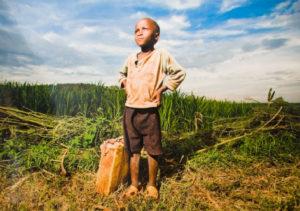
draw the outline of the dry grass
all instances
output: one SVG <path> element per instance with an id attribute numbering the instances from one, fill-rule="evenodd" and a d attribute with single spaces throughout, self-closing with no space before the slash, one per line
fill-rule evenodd
<path id="1" fill-rule="evenodd" d="M 267 161 L 262 161 L 262 162 L 251 165 L 245 168 L 235 165 L 224 167 L 217 167 L 212 169 L 204 166 L 196 170 L 193 177 L 191 174 L 186 174 L 183 179 L 190 179 L 195 177 L 196 179 L 194 183 L 189 189 L 189 197 L 194 198 L 198 201 L 207 201 L 209 209 L 234 210 L 256 210 L 267 209 L 265 210 L 299 209 L 300 195 L 300 172 L 299 167 L 300 163 L 294 164 L 271 163 Z"/>
<path id="2" fill-rule="evenodd" d="M 300 157 L 295 162 L 289 163 L 282 163 L 265 160 L 248 162 L 245 164 L 230 162 L 225 165 L 216 165 L 213 167 L 209 165 L 197 164 L 197 160 L 192 160 L 187 163 L 184 171 L 170 177 L 163 177 L 160 181 L 160 201 L 146 200 L 141 193 L 136 199 L 129 201 L 124 201 L 122 197 L 123 186 L 119 188 L 116 192 L 107 197 L 99 195 L 95 191 L 96 174 L 92 172 L 82 173 L 77 173 L 68 177 L 53 174 L 44 170 L 29 174 L 16 176 L 8 179 L 4 172 L 1 179 L 0 207 L 4 210 L 104 210 L 106 209 L 119 210 L 207 210 L 295 210 L 300 209 Z"/>
<path id="3" fill-rule="evenodd" d="M 10 179 L 16 182 L 12 185 L 7 187 L 1 191 L 1 196 L 0 203 L 3 210 L 19 210 L 21 209 L 32 210 L 83 210 L 92 208 L 101 197 L 97 195 L 94 189 L 96 177 L 94 173 L 79 173 L 70 177 L 66 177 L 59 175 L 52 174 L 49 172 L 41 171 L 25 175 L 18 179 Z M 6 180 L 9 178 L 4 178 L 2 179 Z"/>

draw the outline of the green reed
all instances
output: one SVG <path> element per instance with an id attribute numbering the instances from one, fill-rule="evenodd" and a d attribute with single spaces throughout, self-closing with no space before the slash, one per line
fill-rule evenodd
<path id="1" fill-rule="evenodd" d="M 233 117 L 249 115 L 252 113 L 252 109 L 254 105 L 249 103 L 240 103 L 228 101 L 219 101 L 197 96 L 193 94 L 186 94 L 179 91 L 174 92 L 164 95 L 162 102 L 162 107 L 160 108 L 160 112 L 162 123 L 162 128 L 165 130 L 170 130 L 173 132 L 178 132 L 195 130 L 195 118 L 199 118 L 200 115 L 202 115 L 202 121 L 196 121 L 198 127 L 209 127 L 212 121 L 213 120 L 220 117 Z"/>
<path id="2" fill-rule="evenodd" d="M 12 106 L 21 109 L 25 108 L 39 112 L 61 116 L 74 116 L 79 113 L 84 115 L 90 117 L 101 110 L 107 119 L 115 119 L 121 117 L 123 112 L 126 98 L 124 90 L 116 86 L 107 87 L 103 83 L 93 84 L 37 84 L 10 82 L 2 82 L 0 85 L 0 105 Z M 161 121 L 162 129 L 174 132 L 187 131 L 195 130 L 196 127 L 209 127 L 213 119 L 220 117 L 231 117 L 249 115 L 254 104 L 233 102 L 227 101 L 219 101 L 177 91 L 164 94 L 161 107 L 159 110 L 161 117 Z M 203 115 L 203 122 L 194 119 L 200 117 L 196 115 Z"/>

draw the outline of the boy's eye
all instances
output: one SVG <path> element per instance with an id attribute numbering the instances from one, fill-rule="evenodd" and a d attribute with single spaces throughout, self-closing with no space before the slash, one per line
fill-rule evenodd
<path id="1" fill-rule="evenodd" d="M 140 31 L 150 30 L 146 27 L 142 27 L 141 29 L 135 29 L 135 34 Z"/>
<path id="2" fill-rule="evenodd" d="M 141 31 L 140 29 L 136 29 L 135 32 L 135 34 Z"/>

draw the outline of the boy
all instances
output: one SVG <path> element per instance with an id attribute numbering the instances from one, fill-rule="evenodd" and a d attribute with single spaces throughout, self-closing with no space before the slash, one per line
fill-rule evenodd
<path id="1" fill-rule="evenodd" d="M 127 101 L 126 99 L 123 121 L 123 127 L 125 146 L 128 151 L 130 158 L 130 168 L 131 184 L 125 192 L 126 198 L 132 198 L 137 195 L 139 182 L 138 177 L 139 173 L 140 155 L 143 146 L 148 155 L 149 177 L 148 184 L 144 195 L 148 198 L 158 199 L 158 191 L 156 187 L 156 181 L 158 166 L 158 157 L 163 154 L 161 139 L 160 121 L 158 112 L 158 108 L 161 104 L 161 94 L 168 89 L 175 90 L 185 78 L 185 73 L 181 66 L 173 59 L 167 51 L 159 49 L 155 49 L 154 46 L 158 40 L 160 35 L 160 29 L 158 24 L 153 20 L 149 18 L 142 18 L 135 24 L 135 41 L 141 49 L 139 53 L 130 55 L 127 59 L 120 73 L 119 81 L 122 87 L 124 87 L 127 94 Z M 163 81 L 168 74 L 168 80 Z"/>

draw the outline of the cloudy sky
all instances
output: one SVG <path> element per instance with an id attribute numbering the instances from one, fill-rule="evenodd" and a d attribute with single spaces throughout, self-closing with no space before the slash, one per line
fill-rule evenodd
<path id="1" fill-rule="evenodd" d="M 0 82 L 5 80 L 38 83 L 96 83 L 101 82 L 107 85 L 117 85 L 118 73 L 128 55 L 139 50 L 134 41 L 134 26 L 137 20 L 146 16 L 157 20 L 161 28 L 161 36 L 156 48 L 166 48 L 184 68 L 187 73 L 186 79 L 180 87 L 181 91 L 209 98 L 242 101 L 249 97 L 265 102 L 268 90 L 271 86 L 276 92 L 275 97 L 283 96 L 288 102 L 300 102 L 300 0 L 218 0 L 214 1 L 204 0 L 147 0 L 141 1 L 125 0 L 48 0 L 0 0 Z"/>

